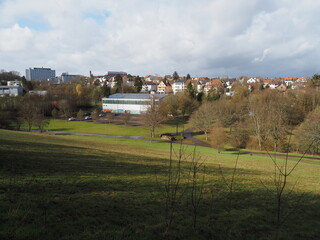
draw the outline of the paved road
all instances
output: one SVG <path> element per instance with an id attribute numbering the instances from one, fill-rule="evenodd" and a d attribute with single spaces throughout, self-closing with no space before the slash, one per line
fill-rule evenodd
<path id="1" fill-rule="evenodd" d="M 194 145 L 205 147 L 212 147 L 209 143 L 202 141 L 193 137 L 192 134 L 192 130 L 193 129 L 189 128 L 187 129 L 183 132 L 183 135 L 188 139 L 192 141 Z"/>

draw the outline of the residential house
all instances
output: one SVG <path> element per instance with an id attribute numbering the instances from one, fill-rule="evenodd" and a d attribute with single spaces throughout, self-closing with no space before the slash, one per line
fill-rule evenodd
<path id="1" fill-rule="evenodd" d="M 291 77 L 287 77 L 283 79 L 284 82 L 286 86 L 293 85 L 293 84 L 297 79 L 298 78 Z"/>
<path id="2" fill-rule="evenodd" d="M 151 82 L 152 83 L 148 82 L 145 82 L 142 86 L 141 92 L 156 92 L 157 90 L 157 84 L 155 84 Z"/>
<path id="3" fill-rule="evenodd" d="M 279 91 L 283 92 L 287 90 L 287 87 L 285 81 L 280 81 L 275 89 L 279 90 Z"/>
<path id="4" fill-rule="evenodd" d="M 304 88 L 306 85 L 308 83 L 306 78 L 299 78 L 292 84 L 291 89 L 293 89 Z"/>
<path id="5" fill-rule="evenodd" d="M 204 92 L 204 87 L 205 89 L 206 84 L 210 82 L 210 79 L 208 78 L 193 78 L 192 81 L 197 83 L 194 85 L 196 85 L 195 89 L 196 87 L 197 92 Z"/>
<path id="6" fill-rule="evenodd" d="M 157 92 L 160 94 L 168 94 L 173 92 L 171 84 L 170 85 L 169 81 L 162 80 L 157 86 Z"/>
<path id="7" fill-rule="evenodd" d="M 267 88 L 274 89 L 278 86 L 279 80 L 280 79 L 265 79 L 264 78 L 263 83 L 264 88 Z"/>
<path id="8" fill-rule="evenodd" d="M 220 79 L 214 79 L 209 82 L 207 83 L 206 84 L 204 88 L 204 92 L 207 93 L 211 90 L 213 89 L 216 90 L 224 89 L 225 86 L 224 85 L 223 81 Z"/>
<path id="9" fill-rule="evenodd" d="M 254 84 L 259 82 L 261 81 L 257 78 L 249 78 L 246 82 L 249 84 Z"/>
<path id="10" fill-rule="evenodd" d="M 186 82 L 183 80 L 177 80 L 173 82 L 172 86 L 173 94 L 175 94 L 179 92 L 181 92 L 185 90 L 187 85 L 186 86 Z"/>

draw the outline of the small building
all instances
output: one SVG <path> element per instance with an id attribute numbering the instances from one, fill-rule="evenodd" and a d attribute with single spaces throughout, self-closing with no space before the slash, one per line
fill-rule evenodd
<path id="1" fill-rule="evenodd" d="M 102 98 L 102 107 L 104 112 L 123 113 L 126 111 L 131 113 L 132 114 L 141 114 L 146 112 L 151 104 L 157 104 L 164 99 L 167 95 L 165 94 L 135 94 L 131 93 L 127 94 L 122 94 L 118 93 L 116 94 L 111 95 L 107 98 Z"/>
<path id="2" fill-rule="evenodd" d="M 45 90 L 33 90 L 29 91 L 29 94 L 32 95 L 44 96 L 47 95 L 47 91 Z"/>
<path id="3" fill-rule="evenodd" d="M 15 81 L 7 81 L 7 86 L 22 86 L 22 82 L 17 80 L 13 80 Z"/>
<path id="4" fill-rule="evenodd" d="M 23 95 L 23 88 L 20 86 L 0 86 L 0 96 L 2 97 L 6 96 L 10 96 L 14 97 Z"/>

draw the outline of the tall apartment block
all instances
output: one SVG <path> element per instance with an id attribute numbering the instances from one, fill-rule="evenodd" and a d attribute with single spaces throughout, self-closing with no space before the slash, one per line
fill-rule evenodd
<path id="1" fill-rule="evenodd" d="M 30 81 L 31 80 L 44 80 L 51 79 L 55 78 L 56 74 L 55 75 L 55 70 L 51 70 L 50 68 L 45 68 L 41 67 L 43 68 L 32 68 L 26 69 L 26 79 Z"/>

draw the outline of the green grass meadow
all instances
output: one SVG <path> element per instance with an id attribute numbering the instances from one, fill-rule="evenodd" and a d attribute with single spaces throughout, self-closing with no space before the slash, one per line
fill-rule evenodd
<path id="1" fill-rule="evenodd" d="M 171 210 L 173 220 L 169 229 L 166 224 L 165 184 L 168 179 L 170 144 L 152 141 L 142 141 L 112 138 L 60 135 L 0 130 L 0 239 L 137 239 L 290 239 L 320 239 L 320 165 L 301 162 L 289 177 L 281 212 L 281 217 L 286 220 L 280 226 L 276 224 L 276 204 L 274 180 L 274 165 L 270 158 L 262 156 L 255 156 L 228 151 L 219 154 L 215 149 L 189 146 L 183 146 L 183 159 L 181 180 L 177 188 L 177 197 Z M 189 169 L 191 157 L 195 150 L 198 161 L 206 165 L 206 172 L 199 171 L 198 184 L 196 189 L 200 190 L 200 183 L 204 176 L 203 190 L 197 210 L 197 223 L 193 226 L 193 217 L 194 211 L 192 207 Z M 103 131 L 105 124 L 96 124 L 91 128 L 84 122 L 72 122 L 53 120 L 49 126 L 49 130 L 77 132 L 87 132 L 114 135 Z M 179 144 L 173 144 L 174 171 L 177 170 L 177 156 L 181 148 Z M 238 157 L 238 164 L 234 177 L 233 190 L 230 194 L 229 187 L 233 177 L 235 162 Z M 137 130 L 129 130 L 124 134 L 141 135 L 142 127 Z M 115 135 L 120 135 L 125 126 L 119 126 L 119 132 L 115 131 Z M 289 167 L 294 166 L 295 161 L 289 161 Z M 280 164 L 284 159 L 276 159 Z"/>
<path id="2" fill-rule="evenodd" d="M 69 121 L 65 120 L 51 119 L 49 125 L 44 129 L 51 131 L 61 131 L 68 132 L 87 133 L 97 134 L 112 135 L 150 135 L 150 131 L 142 126 L 137 126 L 121 125 L 105 123 L 97 123 L 85 121 Z M 176 124 L 163 124 L 158 130 L 157 128 L 156 134 L 165 133 L 176 133 Z M 26 123 L 20 128 L 27 129 L 28 127 Z M 181 131 L 183 127 L 179 126 L 178 130 Z M 189 126 L 185 123 L 185 127 Z M 34 126 L 33 129 L 37 129 Z"/>

